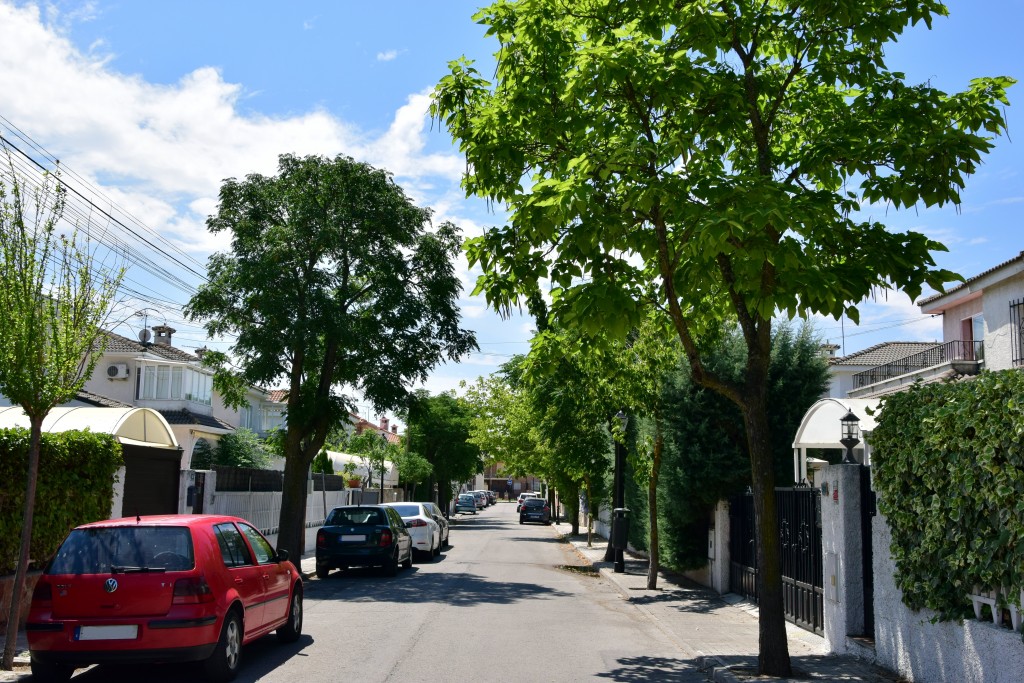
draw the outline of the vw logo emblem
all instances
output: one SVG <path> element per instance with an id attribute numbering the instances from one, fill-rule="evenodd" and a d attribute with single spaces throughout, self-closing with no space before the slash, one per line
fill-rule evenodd
<path id="1" fill-rule="evenodd" d="M 104 587 L 107 593 L 111 593 L 115 592 L 118 588 L 118 584 L 117 580 L 113 578 L 110 578 L 105 581 Z"/>

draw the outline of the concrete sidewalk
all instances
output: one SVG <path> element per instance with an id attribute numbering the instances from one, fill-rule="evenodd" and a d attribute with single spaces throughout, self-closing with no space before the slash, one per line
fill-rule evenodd
<path id="1" fill-rule="evenodd" d="M 757 606 L 736 595 L 722 596 L 683 577 L 664 571 L 660 572 L 656 590 L 646 589 L 649 564 L 645 558 L 626 553 L 625 573 L 614 573 L 612 563 L 603 561 L 607 541 L 594 534 L 592 547 L 587 547 L 586 533 L 570 537 L 568 525 L 562 524 L 551 528 L 566 541 L 571 543 L 581 558 L 599 570 L 601 576 L 618 589 L 622 597 L 647 615 L 684 652 L 701 661 L 703 669 L 717 682 L 740 683 L 744 681 L 841 681 L 845 683 L 892 683 L 903 680 L 895 674 L 853 657 L 828 654 L 825 639 L 788 623 L 787 632 L 794 676 L 786 679 L 758 677 L 756 673 L 758 646 Z"/>

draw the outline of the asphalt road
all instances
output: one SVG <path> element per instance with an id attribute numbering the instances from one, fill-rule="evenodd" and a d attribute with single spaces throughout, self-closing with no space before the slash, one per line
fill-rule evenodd
<path id="1" fill-rule="evenodd" d="M 519 524 L 514 504 L 500 503 L 474 516 L 460 515 L 451 532 L 451 548 L 434 561 L 421 560 L 391 579 L 370 570 L 333 571 L 325 580 L 310 579 L 306 585 L 304 634 L 296 644 L 280 645 L 272 635 L 244 648 L 240 682 L 397 681 L 580 681 L 584 680 L 704 682 L 705 678 L 657 624 L 623 599 L 602 578 L 577 568 L 582 562 L 569 545 L 559 541 L 551 527 Z M 167 665 L 123 668 L 96 667 L 73 678 L 77 683 L 161 683 L 202 680 L 196 666 Z"/>

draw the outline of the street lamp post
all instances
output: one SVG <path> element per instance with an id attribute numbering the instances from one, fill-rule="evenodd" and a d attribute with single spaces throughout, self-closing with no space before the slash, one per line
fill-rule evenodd
<path id="1" fill-rule="evenodd" d="M 613 509 L 612 530 L 604 560 L 614 562 L 614 572 L 624 573 L 624 557 L 622 548 L 615 548 L 613 544 L 614 531 L 615 527 L 614 510 L 624 508 L 624 481 L 625 447 L 616 439 L 613 481 Z M 621 409 L 615 416 L 615 418 L 624 432 L 628 418 Z"/>
<path id="2" fill-rule="evenodd" d="M 381 466 L 380 473 L 380 503 L 384 505 L 384 487 L 385 469 L 386 471 L 385 463 L 386 449 L 388 442 L 386 434 L 382 432 L 380 435 L 383 443 L 380 465 Z"/>
<path id="3" fill-rule="evenodd" d="M 840 442 L 846 449 L 846 453 L 842 462 L 845 464 L 858 464 L 853 455 L 853 448 L 860 443 L 859 434 L 859 418 L 849 409 L 847 414 L 840 419 L 841 425 L 841 437 Z"/>

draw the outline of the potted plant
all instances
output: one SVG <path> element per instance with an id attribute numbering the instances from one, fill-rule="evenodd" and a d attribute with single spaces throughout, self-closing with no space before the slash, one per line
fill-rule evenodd
<path id="1" fill-rule="evenodd" d="M 343 465 L 341 473 L 345 479 L 349 488 L 361 488 L 361 480 L 355 473 L 357 466 L 354 462 L 348 462 Z"/>

